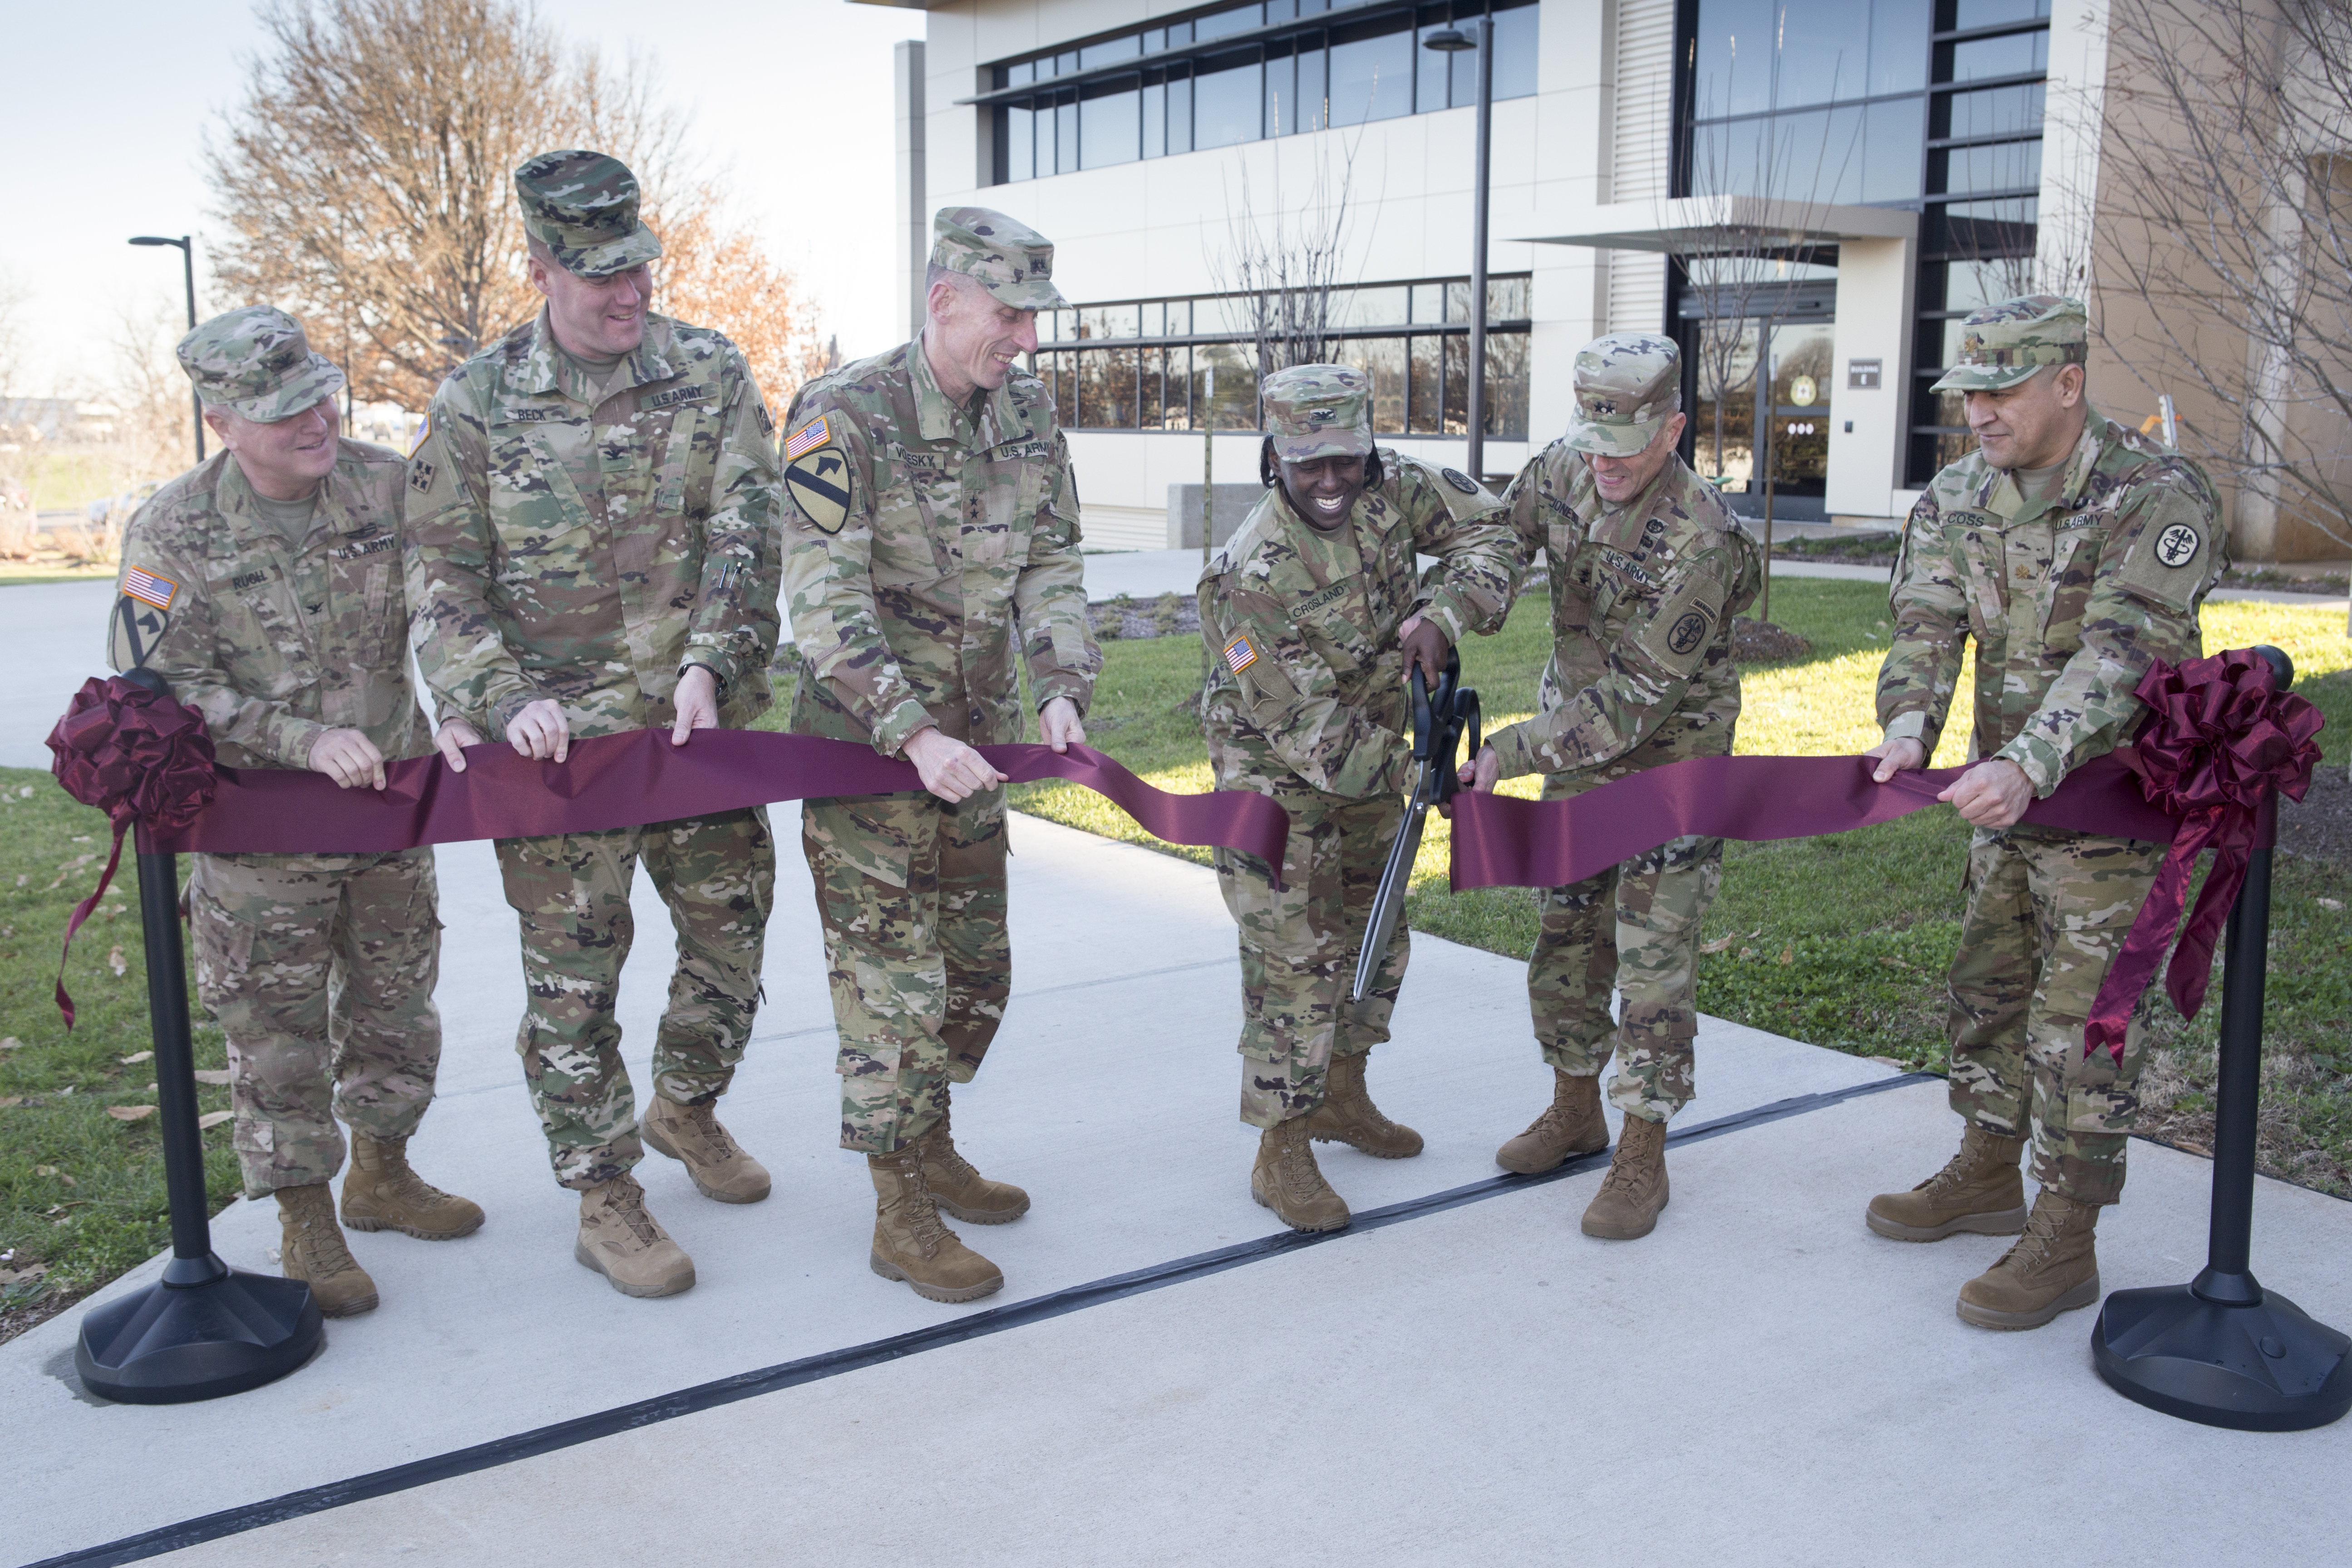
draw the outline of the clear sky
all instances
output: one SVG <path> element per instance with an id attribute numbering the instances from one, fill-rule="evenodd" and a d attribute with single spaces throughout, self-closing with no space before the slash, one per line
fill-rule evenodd
<path id="1" fill-rule="evenodd" d="M 200 171 L 203 139 L 240 96 L 244 64 L 261 45 L 251 7 L 236 0 L 119 0 L 104 5 L 6 1 L 0 5 L 0 50 L 9 61 L 0 96 L 0 145 L 10 153 L 11 222 L 0 229 L 0 269 L 29 295 L 20 321 L 29 343 L 16 395 L 102 384 L 113 373 L 111 341 L 120 308 L 182 300 L 178 252 L 129 247 L 131 234 L 197 235 L 200 312 L 242 304 L 207 293 L 203 267 L 209 196 Z M 922 36 L 923 12 L 828 0 L 705 0 L 678 7 L 606 0 L 563 0 L 539 8 L 569 40 L 599 44 L 616 63 L 633 47 L 656 65 L 664 98 L 689 115 L 698 152 L 729 168 L 741 215 L 799 276 L 848 358 L 880 351 L 894 342 L 893 269 L 872 259 L 889 253 L 893 180 L 892 42 Z M 795 199 L 814 188 L 822 203 Z"/>

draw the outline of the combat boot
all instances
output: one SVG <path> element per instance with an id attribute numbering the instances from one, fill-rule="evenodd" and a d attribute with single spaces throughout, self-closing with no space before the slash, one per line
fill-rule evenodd
<path id="1" fill-rule="evenodd" d="M 976 1300 L 999 1290 L 1004 1281 L 1000 1268 L 970 1248 L 940 1219 L 937 1202 L 925 1179 L 925 1161 L 920 1144 L 911 1144 L 889 1154 L 868 1154 L 869 1172 L 877 1192 L 877 1208 L 870 1258 L 871 1270 L 886 1279 L 907 1282 L 917 1294 L 935 1301 L 953 1303 Z"/>
<path id="2" fill-rule="evenodd" d="M 484 1224 L 484 1211 L 471 1201 L 442 1192 L 424 1181 L 408 1165 L 405 1154 L 406 1138 L 379 1140 L 354 1131 L 352 1136 L 352 1163 L 345 1173 L 341 1201 L 341 1223 L 350 1229 L 371 1232 L 389 1228 L 424 1240 L 451 1239 L 469 1235 Z"/>
<path id="3" fill-rule="evenodd" d="M 2000 1330 L 2021 1330 L 2044 1326 L 2062 1312 L 2096 1304 L 2102 1299 L 2094 1243 L 2098 1205 L 2079 1203 L 2042 1187 L 2038 1194 L 2020 1239 L 1996 1265 L 1961 1288 L 1957 1303 L 1958 1315 L 1974 1325 Z"/>
<path id="4" fill-rule="evenodd" d="M 1305 1119 L 1311 1140 L 1341 1142 L 1373 1156 L 1388 1159 L 1412 1157 L 1423 1152 L 1424 1141 L 1416 1131 L 1390 1121 L 1370 1099 L 1364 1081 L 1369 1053 L 1333 1057 L 1329 1061 L 1323 1102 Z"/>
<path id="5" fill-rule="evenodd" d="M 1326 1182 L 1316 1161 L 1306 1118 L 1293 1118 L 1265 1130 L 1251 1176 L 1252 1195 L 1290 1227 L 1307 1233 L 1344 1228 L 1352 1218 L 1346 1204 Z"/>
<path id="6" fill-rule="evenodd" d="M 604 1276 L 615 1289 L 633 1298 L 659 1298 L 685 1292 L 697 1282 L 692 1260 L 646 1209 L 642 1186 L 631 1173 L 625 1173 L 582 1192 L 575 1260 Z"/>
<path id="7" fill-rule="evenodd" d="M 640 1134 L 647 1146 L 684 1164 L 696 1189 L 708 1198 L 729 1204 L 751 1204 L 768 1198 L 772 1188 L 769 1172 L 739 1147 L 715 1116 L 715 1101 L 687 1105 L 674 1103 L 656 1093 L 640 1122 Z"/>
<path id="8" fill-rule="evenodd" d="M 963 1222 L 983 1225 L 1005 1224 L 1027 1213 L 1031 1200 L 1024 1190 L 1013 1184 L 984 1179 L 954 1146 L 950 1128 L 951 1107 L 943 1112 L 939 1122 L 913 1144 L 920 1151 L 924 1181 L 938 1207 Z"/>
<path id="9" fill-rule="evenodd" d="M 352 1256 L 336 1217 L 333 1195 L 325 1183 L 276 1191 L 281 1219 L 281 1270 L 285 1278 L 306 1281 L 323 1317 L 351 1317 L 375 1309 L 380 1301 L 374 1282 Z"/>
<path id="10" fill-rule="evenodd" d="M 1669 1184 L 1664 1156 L 1666 1125 L 1630 1114 L 1624 1117 L 1611 1170 L 1580 1221 L 1584 1235 L 1605 1239 L 1635 1239 L 1652 1233 L 1658 1215 L 1669 1202 Z"/>
<path id="11" fill-rule="evenodd" d="M 1966 1126 L 1960 1150 L 1942 1170 L 1907 1193 L 1885 1194 L 1873 1198 L 1866 1210 L 1866 1224 L 1874 1234 L 1898 1240 L 1923 1242 L 1938 1240 L 1961 1231 L 1987 1235 L 2015 1235 L 2026 1225 L 2027 1212 L 2019 1166 L 2026 1140 L 2001 1136 L 1970 1122 Z"/>
<path id="12" fill-rule="evenodd" d="M 1598 1074 L 1576 1077 L 1555 1068 L 1555 1101 L 1525 1131 L 1506 1142 L 1496 1153 L 1497 1165 L 1517 1173 L 1532 1175 L 1553 1170 L 1570 1157 L 1599 1152 L 1608 1146 L 1609 1135 L 1602 1113 Z"/>

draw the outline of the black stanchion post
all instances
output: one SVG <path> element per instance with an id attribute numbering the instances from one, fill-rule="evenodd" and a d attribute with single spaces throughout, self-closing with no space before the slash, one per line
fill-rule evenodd
<path id="1" fill-rule="evenodd" d="M 83 1317 L 76 1354 L 76 1370 L 89 1391 L 109 1400 L 144 1404 L 184 1403 L 237 1393 L 271 1381 L 302 1365 L 323 1342 L 322 1320 L 307 1283 L 230 1268 L 212 1251 L 178 906 L 175 856 L 148 852 L 142 829 L 137 861 L 161 1130 L 172 1222 L 173 1255 L 159 1283 L 94 1309 Z M 162 691 L 161 679 L 135 670 L 126 678 Z"/>
<path id="2" fill-rule="evenodd" d="M 2352 1408 L 2352 1338 L 2315 1321 L 2285 1298 L 2263 1289 L 2250 1269 L 2251 1213 L 2255 1174 L 2261 1050 L 2273 850 L 2252 850 L 2247 873 L 2229 919 L 2225 942 L 2208 1265 L 2189 1286 L 2120 1290 L 2108 1295 L 2093 1334 L 2094 1363 L 2104 1380 L 2127 1398 L 2183 1419 L 2243 1430 L 2300 1430 L 2329 1424 Z M 2262 647 L 2284 690 L 2292 682 L 2293 665 L 2282 650 Z M 2264 838 L 2270 837 L 2277 804 L 2274 792 L 2263 806 Z"/>

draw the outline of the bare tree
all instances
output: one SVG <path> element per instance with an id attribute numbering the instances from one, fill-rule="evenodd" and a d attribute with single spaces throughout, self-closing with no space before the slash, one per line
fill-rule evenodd
<path id="1" fill-rule="evenodd" d="M 2110 20 L 2110 82 L 2100 115 L 2102 234 L 2095 285 L 2094 331 L 2150 394 L 2174 393 L 2200 412 L 2181 422 L 2181 447 L 2237 481 L 2240 519 L 2274 541 L 2299 523 L 2331 542 L 2337 554 L 2352 547 L 2352 17 L 2336 0 L 2119 0 Z"/>
<path id="2" fill-rule="evenodd" d="M 1286 201 L 1277 160 L 1272 200 L 1262 206 L 1254 197 L 1246 160 L 1240 164 L 1238 209 L 1228 205 L 1228 248 L 1212 266 L 1221 291 L 1239 296 L 1262 378 L 1289 365 L 1328 363 L 1335 345 L 1334 291 L 1341 287 L 1354 224 L 1350 203 L 1357 142 L 1344 144 L 1336 172 L 1327 155 L 1318 156 L 1314 178 L 1301 201 Z"/>
<path id="3" fill-rule="evenodd" d="M 719 220 L 719 187 L 684 154 L 685 121 L 658 105 L 651 68 L 634 58 L 616 69 L 592 50 L 570 50 L 530 6 L 501 0 L 266 0 L 258 14 L 267 42 L 219 142 L 207 148 L 208 176 L 231 237 L 215 253 L 225 293 L 278 304 L 302 317 L 319 349 L 344 363 L 358 396 L 421 408 L 453 363 L 534 313 L 511 171 L 532 153 L 565 146 L 595 146 L 626 161 L 645 186 L 646 220 L 667 237 L 657 280 L 703 312 L 698 321 L 733 334 L 740 316 L 755 373 L 777 405 L 797 386 L 814 334 L 790 275 L 768 263 L 746 236 Z"/>

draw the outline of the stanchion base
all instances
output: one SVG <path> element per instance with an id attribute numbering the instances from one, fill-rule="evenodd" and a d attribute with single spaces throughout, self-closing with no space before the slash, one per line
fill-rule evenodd
<path id="1" fill-rule="evenodd" d="M 2126 1398 L 2182 1419 L 2241 1430 L 2280 1431 L 2309 1429 L 2334 1422 L 2352 1408 L 2352 1339 L 2313 1319 L 2277 1293 L 2265 1291 L 2255 1304 L 2228 1305 L 2210 1301 L 2180 1286 L 2116 1291 L 2107 1297 L 2093 1334 L 2094 1363 L 2104 1381 Z"/>
<path id="2" fill-rule="evenodd" d="M 216 1278 L 194 1285 L 158 1284 L 91 1310 L 83 1320 L 76 1353 L 76 1370 L 88 1391 L 102 1398 L 123 1403 L 163 1404 L 193 1402 L 239 1393 L 272 1381 L 303 1365 L 323 1342 L 322 1318 L 306 1282 L 222 1268 L 214 1260 Z"/>

